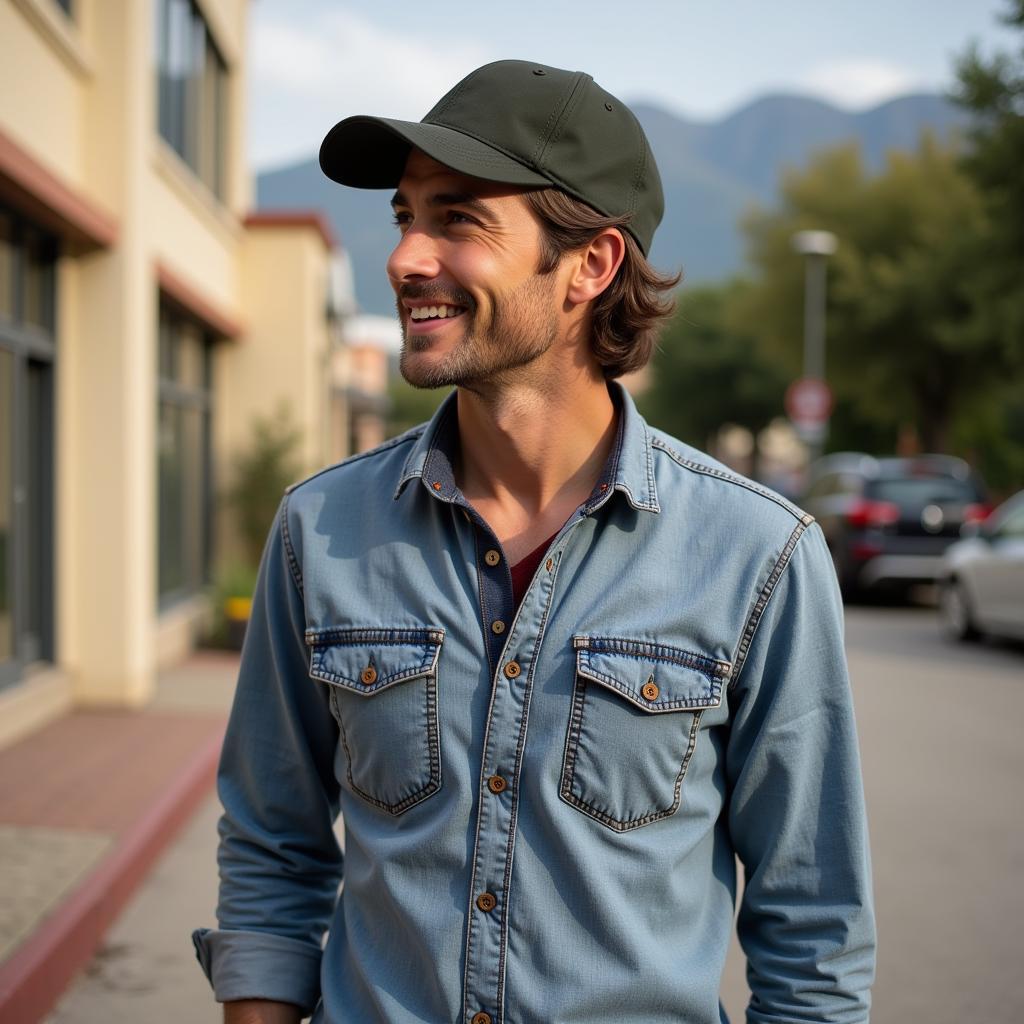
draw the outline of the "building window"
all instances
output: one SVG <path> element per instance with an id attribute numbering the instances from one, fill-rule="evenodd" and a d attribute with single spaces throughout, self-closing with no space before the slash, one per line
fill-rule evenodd
<path id="1" fill-rule="evenodd" d="M 211 451 L 213 339 L 194 322 L 161 302 L 159 332 L 158 469 L 158 597 L 162 606 L 199 591 L 210 579 L 212 556 L 212 489 Z"/>
<path id="2" fill-rule="evenodd" d="M 0 207 L 0 685 L 16 679 L 25 663 L 53 659 L 53 447 L 54 427 L 53 400 L 55 299 L 56 241 Z"/>
<path id="3" fill-rule="evenodd" d="M 227 91 L 227 69 L 194 0 L 159 0 L 157 14 L 158 118 L 160 134 L 195 172 L 217 197 L 223 198 L 224 189 L 224 150 Z"/>

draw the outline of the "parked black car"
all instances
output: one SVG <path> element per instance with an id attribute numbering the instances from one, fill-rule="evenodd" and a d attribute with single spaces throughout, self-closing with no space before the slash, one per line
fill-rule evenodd
<path id="1" fill-rule="evenodd" d="M 901 587 L 938 580 L 941 574 L 944 550 L 959 538 L 964 523 L 983 521 L 991 511 L 982 481 L 962 459 L 939 455 L 876 458 L 862 453 L 839 453 L 822 458 L 812 465 L 802 506 L 818 520 L 827 540 L 844 596 L 851 597 L 877 586 Z"/>

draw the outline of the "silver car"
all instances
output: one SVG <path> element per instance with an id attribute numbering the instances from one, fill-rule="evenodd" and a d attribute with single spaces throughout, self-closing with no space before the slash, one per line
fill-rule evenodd
<path id="1" fill-rule="evenodd" d="M 1024 490 L 997 508 L 983 524 L 964 526 L 963 538 L 949 547 L 945 554 L 940 582 L 940 619 L 945 632 L 958 639 L 975 639 L 982 633 L 1024 640 Z"/>

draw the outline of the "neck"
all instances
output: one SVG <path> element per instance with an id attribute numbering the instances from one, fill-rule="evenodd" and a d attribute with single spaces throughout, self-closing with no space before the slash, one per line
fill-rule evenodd
<path id="1" fill-rule="evenodd" d="M 515 381 L 458 391 L 460 449 L 459 484 L 466 497 L 491 526 L 513 564 L 557 531 L 593 490 L 615 439 L 616 411 L 599 367 L 577 366 L 553 368 L 541 376 L 529 375 Z M 558 382 L 556 387 L 544 386 L 547 380 Z"/>

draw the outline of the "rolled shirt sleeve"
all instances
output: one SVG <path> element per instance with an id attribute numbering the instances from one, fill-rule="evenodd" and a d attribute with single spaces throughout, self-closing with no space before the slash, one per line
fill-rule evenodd
<path id="1" fill-rule="evenodd" d="M 831 561 L 820 529 L 814 524 L 803 533 L 768 602 L 730 699 L 735 709 L 726 760 L 731 792 L 729 823 L 733 844 L 745 870 L 745 885 L 737 925 L 739 940 L 746 954 L 751 997 L 746 1019 L 753 1024 L 805 1022 L 852 1024 L 867 1021 L 874 970 L 875 934 L 867 833 L 856 732 L 843 644 L 842 609 Z"/>
<path id="2" fill-rule="evenodd" d="M 333 769 L 338 733 L 323 686 L 310 678 L 304 637 L 305 621 L 299 559 L 290 544 L 287 496 L 282 503 L 264 551 L 242 654 L 239 677 L 218 774 L 218 790 L 225 811 L 220 821 L 218 930 L 197 930 L 193 936 L 197 955 L 219 1002 L 256 997 L 295 1004 L 310 1013 L 319 998 L 322 939 L 335 907 L 344 863 L 333 826 L 338 812 L 338 786 Z"/>

